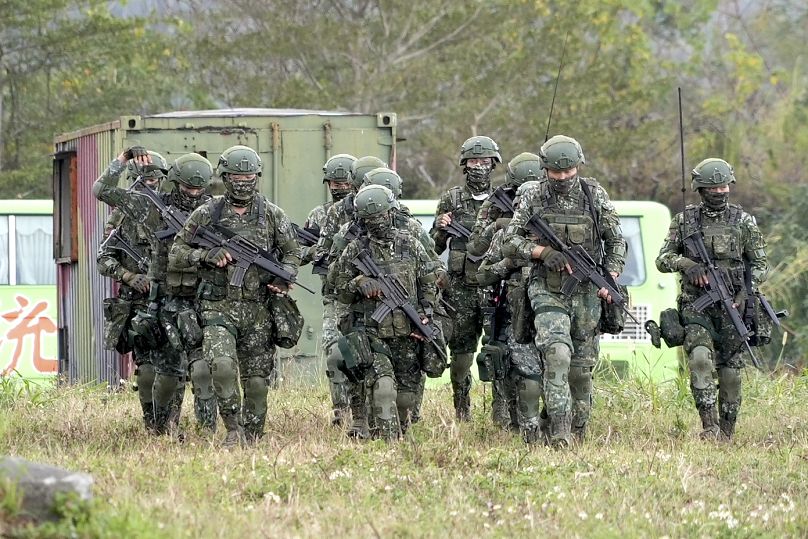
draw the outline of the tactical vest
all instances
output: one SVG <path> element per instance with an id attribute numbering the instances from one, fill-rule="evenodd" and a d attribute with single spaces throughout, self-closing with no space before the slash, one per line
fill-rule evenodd
<path id="1" fill-rule="evenodd" d="M 744 289 L 744 277 L 743 242 L 739 225 L 743 212 L 741 206 L 734 204 L 728 204 L 724 212 L 715 218 L 705 215 L 701 205 L 688 205 L 683 213 L 683 221 L 681 233 L 683 239 L 695 230 L 701 230 L 704 240 L 705 247 L 717 267 L 727 272 L 735 292 Z M 683 280 L 684 292 L 699 296 L 702 290 Z M 689 251 L 685 255 L 694 260 L 699 260 L 697 253 Z"/>
<path id="2" fill-rule="evenodd" d="M 448 257 L 448 271 L 455 278 L 462 277 L 464 286 L 480 286 L 475 276 L 482 261 L 473 262 L 467 258 L 467 239 L 452 236 L 450 243 L 450 249 Z M 475 200 L 465 188 L 457 186 L 449 190 L 451 205 L 452 219 L 457 221 L 470 230 L 474 229 L 478 212 L 484 201 Z"/>
<path id="3" fill-rule="evenodd" d="M 412 238 L 406 233 L 397 232 L 390 247 L 384 247 L 366 238 L 359 240 L 364 248 L 368 249 L 377 265 L 383 273 L 396 276 L 408 292 L 413 304 L 417 306 L 416 262 L 412 257 Z M 389 338 L 407 336 L 412 332 L 410 321 L 401 309 L 396 309 L 380 323 L 375 322 L 371 317 L 373 313 L 380 304 L 379 300 L 372 298 L 363 298 L 352 305 L 354 325 L 365 327 L 380 338 Z"/>
<path id="4" fill-rule="evenodd" d="M 236 269 L 235 264 L 229 264 L 222 268 L 202 264 L 199 271 L 201 280 L 198 295 L 200 299 L 216 301 L 227 299 L 262 301 L 267 298 L 268 292 L 265 285 L 270 283 L 272 279 L 268 274 L 253 265 L 247 270 L 241 286 L 233 286 L 229 284 Z M 263 195 L 257 193 L 248 211 L 242 217 L 236 214 L 228 215 L 224 214 L 226 200 L 222 197 L 217 197 L 207 202 L 211 217 L 211 229 L 218 224 L 251 241 L 260 247 L 271 252 L 275 246 L 270 244 L 270 234 L 267 225 L 266 211 L 268 202 Z"/>
<path id="5" fill-rule="evenodd" d="M 108 225 L 119 229 L 120 236 L 139 253 L 150 258 L 151 248 L 149 240 L 150 235 L 147 227 L 129 218 L 121 211 L 117 210 L 111 214 Z M 137 274 L 144 272 L 129 255 L 119 251 L 108 254 L 116 259 L 124 270 Z M 118 296 L 123 299 L 133 300 L 142 299 L 148 296 L 121 281 Z"/>
<path id="6" fill-rule="evenodd" d="M 538 213 L 547 224 L 551 226 L 560 239 L 569 246 L 581 245 L 596 262 L 601 262 L 601 241 L 596 232 L 597 227 L 594 219 L 599 217 L 597 210 L 592 207 L 588 199 L 581 188 L 574 189 L 564 198 L 571 199 L 572 203 L 569 208 L 563 208 L 560 204 L 548 181 L 542 181 L 540 185 L 540 206 L 530 208 L 530 215 Z M 547 271 L 543 264 L 536 264 L 535 271 L 544 280 L 548 290 L 559 292 L 564 282 L 571 277 L 565 272 Z M 589 178 L 579 178 L 581 182 L 586 182 L 591 192 L 598 186 L 597 180 Z M 584 287 L 580 285 L 579 290 L 584 291 Z"/>
<path id="7" fill-rule="evenodd" d="M 180 270 L 168 270 L 168 254 L 173 243 L 174 237 L 161 241 L 157 240 L 157 249 L 153 254 L 150 269 L 151 278 L 159 284 L 160 294 L 181 297 L 193 297 L 197 292 L 199 285 L 199 272 L 196 268 Z M 161 200 L 168 206 L 175 205 L 171 193 L 161 193 Z M 161 218 L 158 227 L 163 228 L 164 224 Z M 208 195 L 202 195 L 209 199 Z"/>

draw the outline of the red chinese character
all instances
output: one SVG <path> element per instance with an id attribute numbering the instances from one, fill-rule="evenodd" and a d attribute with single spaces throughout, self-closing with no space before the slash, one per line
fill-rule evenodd
<path id="1" fill-rule="evenodd" d="M 57 359 L 43 358 L 41 347 L 42 333 L 55 333 L 57 329 L 56 325 L 48 316 L 40 316 L 47 308 L 47 301 L 42 301 L 33 306 L 28 313 L 24 313 L 24 309 L 30 304 L 29 300 L 23 296 L 16 296 L 16 300 L 20 308 L 0 315 L 7 321 L 11 323 L 17 321 L 19 322 L 7 331 L 6 338 L 11 341 L 16 341 L 16 345 L 10 365 L 1 373 L 4 377 L 16 369 L 22 353 L 25 337 L 30 335 L 33 339 L 33 366 L 36 371 L 42 373 L 57 372 Z M 0 347 L 4 341 L 0 339 Z"/>

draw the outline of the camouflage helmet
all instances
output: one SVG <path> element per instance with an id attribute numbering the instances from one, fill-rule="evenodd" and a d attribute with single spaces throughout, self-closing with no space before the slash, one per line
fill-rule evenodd
<path id="1" fill-rule="evenodd" d="M 380 167 L 370 171 L 365 175 L 364 186 L 373 185 L 381 185 L 387 187 L 392 192 L 393 196 L 397 199 L 402 195 L 402 186 L 403 182 L 400 176 L 394 171 L 388 168 Z"/>
<path id="2" fill-rule="evenodd" d="M 691 186 L 694 191 L 700 188 L 707 188 L 723 186 L 736 182 L 732 166 L 727 162 L 718 158 L 709 158 L 700 162 L 691 172 L 692 182 Z"/>
<path id="3" fill-rule="evenodd" d="M 543 168 L 553 170 L 566 170 L 585 163 L 585 158 L 581 147 L 577 140 L 563 135 L 556 135 L 547 140 L 540 148 L 539 156 Z"/>
<path id="4" fill-rule="evenodd" d="M 354 204 L 357 214 L 361 218 L 366 218 L 389 211 L 394 207 L 394 199 L 393 194 L 387 187 L 380 185 L 367 185 L 359 190 L 354 199 Z"/>
<path id="5" fill-rule="evenodd" d="M 246 146 L 240 145 L 236 145 L 225 150 L 221 155 L 218 162 L 216 171 L 218 175 L 223 177 L 224 174 L 240 174 L 242 175 L 255 174 L 260 177 L 262 170 L 262 160 L 256 151 Z"/>
<path id="6" fill-rule="evenodd" d="M 377 157 L 373 156 L 365 156 L 354 161 L 351 167 L 352 186 L 356 189 L 361 188 L 366 174 L 371 170 L 382 167 L 386 168 L 388 164 Z"/>
<path id="7" fill-rule="evenodd" d="M 205 188 L 208 186 L 213 174 L 213 168 L 210 162 L 206 158 L 199 154 L 195 153 L 188 153 L 177 158 L 171 167 L 168 174 L 168 179 L 192 188 Z"/>
<path id="8" fill-rule="evenodd" d="M 127 166 L 127 172 L 131 181 L 135 181 L 139 175 L 146 179 L 163 178 L 168 171 L 168 165 L 166 160 L 160 153 L 149 150 L 147 152 L 151 158 L 152 164 L 141 167 L 137 166 L 134 160 L 130 160 Z"/>
<path id="9" fill-rule="evenodd" d="M 338 154 L 329 158 L 323 166 L 323 182 L 333 181 L 346 182 L 351 181 L 351 169 L 352 165 L 358 158 L 348 154 Z"/>
<path id="10" fill-rule="evenodd" d="M 461 146 L 459 164 L 461 166 L 465 166 L 466 160 L 474 158 L 492 158 L 494 166 L 502 161 L 497 143 L 489 137 L 485 136 L 473 136 L 466 140 Z"/>
<path id="11" fill-rule="evenodd" d="M 506 178 L 508 183 L 520 185 L 527 181 L 535 181 L 544 176 L 539 156 L 535 154 L 527 152 L 523 152 L 512 159 L 507 166 Z"/>

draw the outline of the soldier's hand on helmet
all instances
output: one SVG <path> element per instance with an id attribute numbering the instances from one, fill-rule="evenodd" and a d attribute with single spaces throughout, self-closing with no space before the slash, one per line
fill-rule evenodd
<path id="1" fill-rule="evenodd" d="M 223 247 L 216 247 L 208 250 L 203 260 L 210 265 L 218 267 L 223 267 L 233 260 L 232 255 Z"/>
<path id="2" fill-rule="evenodd" d="M 118 160 L 124 163 L 133 160 L 137 165 L 141 167 L 152 164 L 151 157 L 145 147 L 141 146 L 132 146 L 127 149 L 118 156 Z"/>
<path id="3" fill-rule="evenodd" d="M 571 269 L 564 254 L 549 246 L 545 246 L 541 252 L 539 258 L 547 269 L 551 271 L 562 271 L 566 269 L 571 274 Z"/>
<path id="4" fill-rule="evenodd" d="M 381 297 L 382 293 L 381 286 L 377 280 L 373 278 L 363 276 L 358 283 L 357 287 L 360 293 L 367 298 Z"/>
<path id="5" fill-rule="evenodd" d="M 440 228 L 445 228 L 452 223 L 452 213 L 450 212 L 448 213 L 440 214 L 436 219 L 436 225 Z"/>
<path id="6" fill-rule="evenodd" d="M 146 275 L 130 272 L 127 271 L 123 274 L 122 279 L 126 284 L 139 291 L 145 293 L 150 289 L 150 282 Z"/>

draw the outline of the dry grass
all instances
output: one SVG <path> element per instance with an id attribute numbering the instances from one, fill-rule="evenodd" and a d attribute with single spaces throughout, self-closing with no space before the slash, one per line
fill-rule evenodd
<path id="1" fill-rule="evenodd" d="M 481 402 L 491 397 L 478 383 L 474 390 L 475 418 L 470 424 L 455 424 L 447 386 L 427 390 L 423 422 L 413 427 L 407 439 L 397 444 L 352 442 L 330 426 L 326 387 L 284 387 L 271 391 L 268 435 L 256 447 L 230 452 L 220 450 L 216 441 L 197 435 L 187 418 L 185 443 L 144 435 L 137 415 L 138 405 L 133 392 L 109 393 L 99 388 L 73 387 L 32 394 L 0 394 L 0 452 L 92 473 L 95 479 L 95 501 L 88 507 L 72 510 L 60 524 L 35 529 L 16 518 L 14 492 L 7 492 L 1 508 L 0 532 L 10 536 L 149 537 L 268 537 L 379 536 L 383 537 L 462 536 L 625 537 L 804 536 L 808 527 L 806 500 L 808 496 L 808 381 L 805 376 L 772 378 L 750 372 L 744 381 L 745 399 L 734 445 L 699 442 L 696 416 L 683 383 L 652 389 L 637 382 L 597 380 L 593 426 L 588 442 L 567 452 L 525 446 L 520 439 L 493 427 Z"/>

